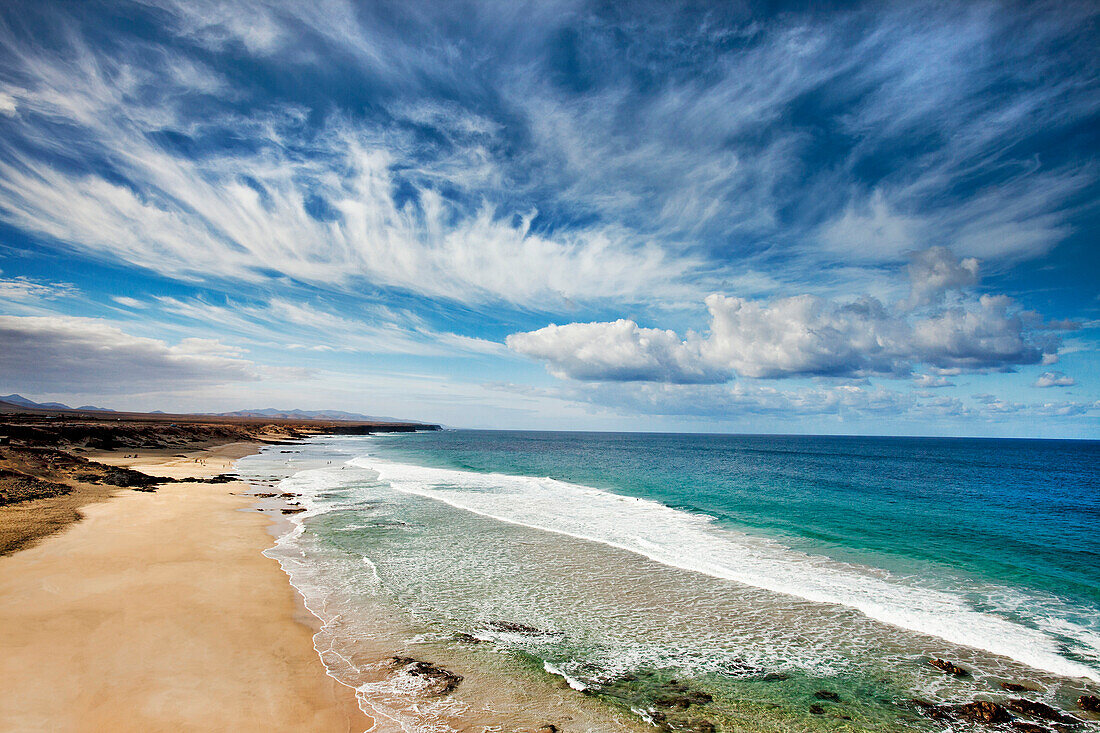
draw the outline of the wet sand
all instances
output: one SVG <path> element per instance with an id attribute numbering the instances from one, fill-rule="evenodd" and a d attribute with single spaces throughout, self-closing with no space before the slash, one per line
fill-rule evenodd
<path id="1" fill-rule="evenodd" d="M 120 488 L 110 500 L 81 507 L 82 520 L 28 548 L 0 559 L 0 721 L 0 729 L 26 731 L 169 731 L 192 730 L 278 731 L 365 731 L 373 724 L 358 708 L 353 691 L 327 676 L 313 647 L 310 620 L 277 563 L 260 554 L 271 542 L 267 517 L 251 509 L 243 483 L 211 484 L 168 484 L 151 494 Z M 206 476 L 228 471 L 233 460 L 255 450 L 255 444 L 236 443 L 190 454 L 186 459 L 171 451 L 139 451 L 139 459 L 126 459 L 122 453 L 88 453 L 89 458 L 169 477 Z"/>

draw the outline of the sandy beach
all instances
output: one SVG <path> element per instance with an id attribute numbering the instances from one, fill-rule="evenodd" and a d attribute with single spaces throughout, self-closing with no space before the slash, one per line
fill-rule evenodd
<path id="1" fill-rule="evenodd" d="M 358 708 L 353 691 L 327 676 L 313 647 L 311 621 L 277 563 L 260 554 L 271 542 L 268 517 L 251 509 L 243 483 L 171 483 L 149 493 L 119 488 L 112 498 L 80 508 L 85 518 L 21 551 L 0 558 L 0 679 L 0 729 L 7 731 L 213 731 L 364 731 L 373 724 Z M 177 478 L 209 476 L 228 471 L 233 460 L 255 450 L 255 444 L 235 443 L 181 456 L 178 451 L 111 452 L 87 454 L 98 461 Z"/>

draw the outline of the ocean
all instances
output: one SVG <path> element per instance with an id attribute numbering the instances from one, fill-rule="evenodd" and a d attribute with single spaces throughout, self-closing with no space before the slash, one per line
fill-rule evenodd
<path id="1" fill-rule="evenodd" d="M 358 689 L 364 709 L 394 731 L 679 730 L 701 731 L 944 730 L 960 725 L 957 715 L 929 716 L 927 706 L 1026 698 L 1079 717 L 1081 730 L 1100 729 L 1074 702 L 1100 689 L 1100 443 L 1084 441 L 472 431 L 447 431 L 396 435 L 315 438 L 294 446 L 271 446 L 237 465 L 258 490 L 296 493 L 306 511 L 288 516 L 271 551 L 323 625 L 315 644 L 331 675 Z M 969 673 L 953 677 L 928 664 L 934 658 L 949 660 Z M 463 677 L 445 692 L 442 669 Z M 1001 683 L 1020 683 L 1031 690 L 1007 693 Z"/>

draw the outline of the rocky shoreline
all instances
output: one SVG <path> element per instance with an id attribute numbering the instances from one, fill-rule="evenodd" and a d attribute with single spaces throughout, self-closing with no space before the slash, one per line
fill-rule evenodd
<path id="1" fill-rule="evenodd" d="M 232 418 L 201 418 L 182 416 L 111 413 L 109 417 L 91 416 L 68 410 L 35 410 L 0 413 L 0 555 L 13 553 L 79 519 L 81 506 L 107 499 L 118 489 L 152 491 L 177 479 L 154 476 L 129 468 L 95 461 L 96 453 L 115 455 L 128 451 L 159 451 L 179 457 L 188 452 L 231 443 L 288 444 L 319 434 L 357 435 L 439 429 L 438 425 L 411 423 L 386 423 Z M 198 479 L 202 482 L 222 483 L 236 479 L 232 473 Z"/>

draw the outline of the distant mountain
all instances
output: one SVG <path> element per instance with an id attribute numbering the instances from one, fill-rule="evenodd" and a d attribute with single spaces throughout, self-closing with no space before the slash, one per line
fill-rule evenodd
<path id="1" fill-rule="evenodd" d="M 18 394 L 11 394 L 4 396 L 0 396 L 0 402 L 4 402 L 21 407 L 43 409 L 58 409 L 71 410 L 73 409 L 87 411 L 114 412 L 110 409 L 87 405 L 81 406 L 76 409 L 62 403 L 52 402 L 39 403 L 33 401 Z"/>
<path id="2" fill-rule="evenodd" d="M 218 413 L 214 416 L 227 417 L 269 418 L 300 419 L 311 419 L 353 421 L 395 422 L 409 422 L 395 418 L 382 416 L 373 416 L 357 413 L 335 410 L 306 411 L 297 409 L 291 410 L 282 410 L 274 408 L 264 408 Z"/>
<path id="3" fill-rule="evenodd" d="M 16 394 L 11 394 L 4 396 L 0 396 L 0 401 L 24 407 L 33 408 L 58 409 L 73 409 L 68 406 L 61 403 L 52 402 L 48 403 L 38 403 Z"/>
<path id="4" fill-rule="evenodd" d="M 389 417 L 367 415 L 336 410 L 305 411 L 301 410 L 283 410 L 271 408 L 215 413 L 191 413 L 198 415 L 211 415 L 221 417 L 267 418 L 332 420 L 341 421 L 406 422 L 410 421 Z M 19 407 L 33 409 L 71 410 L 94 412 L 115 412 L 114 410 L 88 405 L 73 408 L 62 403 L 54 402 L 39 403 L 17 394 L 0 396 L 0 402 Z M 160 410 L 155 410 L 149 414 L 166 414 Z"/>

